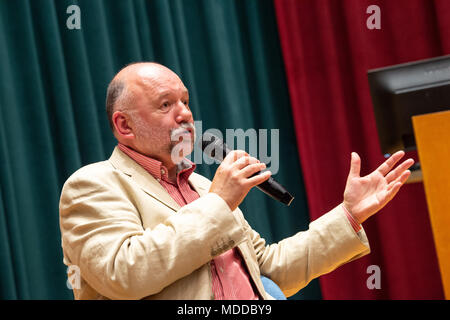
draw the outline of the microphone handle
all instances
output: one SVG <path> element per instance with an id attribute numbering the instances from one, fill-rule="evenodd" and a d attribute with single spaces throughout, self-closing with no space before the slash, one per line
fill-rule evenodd
<path id="1" fill-rule="evenodd" d="M 258 185 L 256 187 L 262 191 L 276 200 L 281 202 L 287 205 L 288 206 L 290 205 L 294 198 L 284 187 L 271 177 L 269 179 Z M 254 175 L 259 174 L 258 172 Z"/>

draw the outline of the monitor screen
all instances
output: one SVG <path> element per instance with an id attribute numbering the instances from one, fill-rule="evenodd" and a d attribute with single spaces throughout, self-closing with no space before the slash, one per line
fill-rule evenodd
<path id="1" fill-rule="evenodd" d="M 416 149 L 411 116 L 442 111 L 450 109 L 450 55 L 445 56 L 375 69 L 368 71 L 369 86 L 372 100 L 381 149 L 384 154 L 391 154 L 399 150 L 411 151 Z"/>

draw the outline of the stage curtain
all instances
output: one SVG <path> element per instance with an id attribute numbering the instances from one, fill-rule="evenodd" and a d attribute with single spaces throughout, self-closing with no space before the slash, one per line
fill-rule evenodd
<path id="1" fill-rule="evenodd" d="M 58 217 L 58 202 L 63 183 L 74 171 L 86 164 L 107 159 L 116 143 L 108 126 L 104 105 L 107 85 L 115 73 L 129 63 L 139 61 L 156 61 L 168 66 L 180 75 L 190 92 L 194 119 L 202 121 L 202 129 L 217 128 L 225 133 L 225 129 L 269 129 L 279 129 L 279 151 L 272 158 L 279 157 L 280 169 L 275 176 L 295 197 L 293 204 L 287 207 L 269 198 L 258 190 L 252 190 L 241 207 L 251 225 L 270 243 L 307 228 L 309 217 L 290 109 L 289 99 L 272 0 L 230 1 L 215 0 L 133 1 L 66 0 L 16 1 L 1 0 L 0 5 L 0 164 L 0 299 L 72 299 L 72 292 L 66 286 L 66 268 L 63 264 Z M 314 281 L 293 298 L 321 299 L 318 281 Z M 70 5 L 79 5 L 82 29 L 68 29 L 66 22 L 75 23 L 74 11 L 66 12 Z M 215 166 L 198 164 L 198 171 L 212 179 Z"/>
<path id="2" fill-rule="evenodd" d="M 370 173 L 384 161 L 380 148 L 368 84 L 367 70 L 375 68 L 444 55 L 450 53 L 450 1 L 410 0 L 383 1 L 377 0 L 319 0 L 315 1 L 275 0 L 276 14 L 286 71 L 300 158 L 311 219 L 315 219 L 341 201 L 349 169 L 351 151 L 358 152 L 362 159 L 362 175 Z M 443 293 L 422 182 L 404 186 L 396 198 L 376 215 L 363 224 L 373 250 L 370 255 L 346 265 L 320 279 L 323 299 L 443 299 Z M 369 29 L 366 24 L 367 19 L 375 12 L 365 13 L 370 4 L 380 7 L 381 29 Z M 366 282 L 373 273 L 371 265 L 380 266 L 381 287 L 370 289 Z M 409 153 L 417 159 L 417 153 Z"/>

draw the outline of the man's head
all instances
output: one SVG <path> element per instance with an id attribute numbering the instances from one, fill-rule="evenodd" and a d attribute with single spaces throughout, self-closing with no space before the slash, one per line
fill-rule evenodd
<path id="1" fill-rule="evenodd" d="M 189 108 L 189 93 L 180 78 L 172 71 L 166 67 L 156 63 L 136 63 L 123 68 L 113 79 L 108 87 L 106 103 L 106 108 L 109 121 L 114 134 L 119 142 L 141 153 L 161 161 L 167 166 L 175 164 L 184 156 L 191 152 L 195 135 L 194 131 L 192 114 Z"/>

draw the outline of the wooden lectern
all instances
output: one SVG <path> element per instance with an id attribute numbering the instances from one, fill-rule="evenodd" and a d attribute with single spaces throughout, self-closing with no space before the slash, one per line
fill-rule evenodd
<path id="1" fill-rule="evenodd" d="M 450 299 L 450 111 L 413 116 L 412 118 L 418 154 L 421 166 L 426 197 L 428 208 L 434 239 L 445 296 L 446 300 Z"/>

